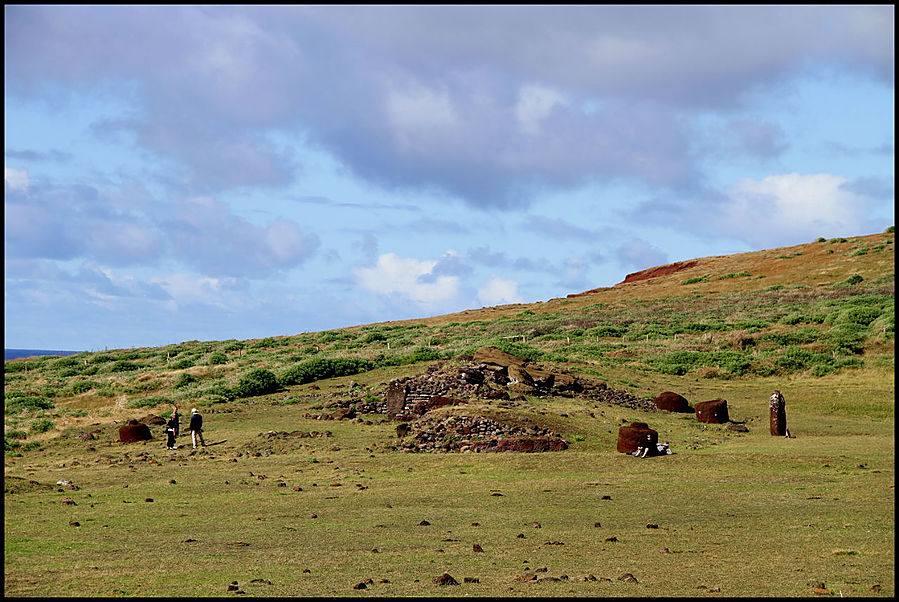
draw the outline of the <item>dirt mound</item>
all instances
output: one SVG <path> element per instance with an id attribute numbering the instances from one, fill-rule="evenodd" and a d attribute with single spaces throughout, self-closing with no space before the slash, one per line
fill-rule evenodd
<path id="1" fill-rule="evenodd" d="M 28 493 L 38 491 L 51 491 L 55 489 L 51 484 L 43 484 L 36 481 L 14 476 L 4 475 L 5 494 L 9 494 Z"/>

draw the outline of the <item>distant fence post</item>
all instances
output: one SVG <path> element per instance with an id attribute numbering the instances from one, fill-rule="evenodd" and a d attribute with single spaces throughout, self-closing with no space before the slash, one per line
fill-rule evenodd
<path id="1" fill-rule="evenodd" d="M 783 396 L 780 391 L 775 390 L 771 396 L 769 401 L 770 413 L 770 432 L 772 436 L 786 436 L 787 432 L 786 424 L 785 405 L 785 401 Z"/>

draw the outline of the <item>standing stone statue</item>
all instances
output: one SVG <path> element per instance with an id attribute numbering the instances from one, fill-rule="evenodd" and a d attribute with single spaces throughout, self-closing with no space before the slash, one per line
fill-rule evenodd
<path id="1" fill-rule="evenodd" d="M 769 401 L 770 411 L 770 431 L 772 436 L 789 436 L 786 425 L 785 404 L 784 398 L 780 391 L 775 390 L 771 396 Z"/>

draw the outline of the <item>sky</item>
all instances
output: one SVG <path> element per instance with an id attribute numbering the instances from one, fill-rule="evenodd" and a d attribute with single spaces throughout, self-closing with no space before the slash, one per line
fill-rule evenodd
<path id="1" fill-rule="evenodd" d="M 99 350 L 296 334 L 508 304 L 544 301 L 621 282 L 628 273 L 681 260 L 796 245 L 818 238 L 878 233 L 894 223 L 894 9 L 892 5 L 748 6 L 472 5 L 73 6 L 5 5 L 4 290 L 6 348 Z"/>

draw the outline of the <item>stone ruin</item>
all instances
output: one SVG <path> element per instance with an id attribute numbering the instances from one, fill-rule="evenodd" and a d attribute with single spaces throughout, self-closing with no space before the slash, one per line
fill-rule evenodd
<path id="1" fill-rule="evenodd" d="M 633 422 L 628 425 L 624 425 L 619 428 L 619 433 L 617 445 L 617 451 L 623 453 L 633 453 L 639 447 L 647 447 L 648 444 L 652 452 L 658 442 L 658 432 L 650 428 L 647 423 L 639 422 Z"/>
<path id="2" fill-rule="evenodd" d="M 148 426 L 134 419 L 129 419 L 126 424 L 119 428 L 119 440 L 123 443 L 128 443 L 152 440 L 152 436 Z"/>
<path id="3" fill-rule="evenodd" d="M 397 435 L 403 439 L 398 449 L 408 452 L 500 452 L 504 451 L 525 452 L 556 451 L 567 449 L 568 443 L 560 436 L 549 429 L 535 425 L 521 426 L 499 422 L 480 415 L 428 414 L 411 423 L 401 423 L 397 428 Z"/>
<path id="4" fill-rule="evenodd" d="M 660 394 L 653 400 L 658 409 L 671 412 L 686 413 L 692 413 L 694 410 L 690 405 L 686 398 L 674 392 L 668 391 Z"/>
<path id="5" fill-rule="evenodd" d="M 727 401 L 723 399 L 717 399 L 698 403 L 695 406 L 696 420 L 703 423 L 721 424 L 729 422 L 729 417 L 728 412 Z"/>
<path id="6" fill-rule="evenodd" d="M 334 400 L 320 416 L 307 413 L 306 417 L 328 420 L 353 418 L 360 414 L 381 414 L 398 422 L 397 435 L 401 440 L 398 448 L 408 451 L 430 451 L 434 452 L 551 451 L 566 449 L 568 445 L 562 437 L 548 430 L 533 426 L 522 427 L 501 423 L 483 416 L 463 416 L 441 412 L 432 415 L 432 410 L 447 406 L 461 406 L 474 401 L 496 402 L 499 407 L 514 407 L 529 396 L 553 395 L 580 398 L 586 401 L 617 405 L 645 411 L 657 411 L 654 401 L 609 388 L 605 383 L 580 378 L 561 370 L 551 370 L 536 363 L 504 352 L 494 347 L 483 347 L 472 356 L 461 356 L 469 362 L 461 366 L 446 367 L 441 363 L 433 364 L 421 375 L 394 379 L 385 384 L 386 390 L 382 398 L 360 397 L 362 389 L 349 399 Z"/>

